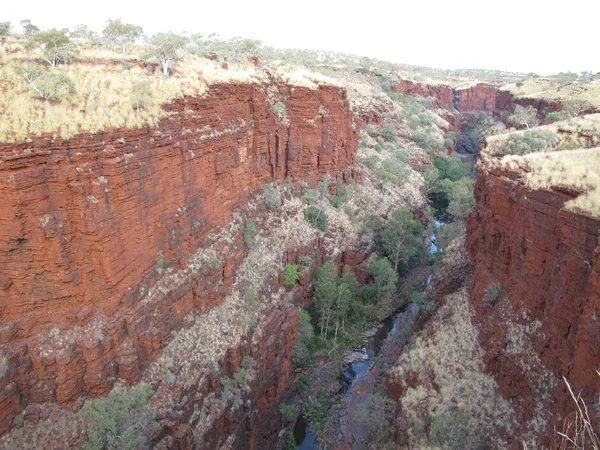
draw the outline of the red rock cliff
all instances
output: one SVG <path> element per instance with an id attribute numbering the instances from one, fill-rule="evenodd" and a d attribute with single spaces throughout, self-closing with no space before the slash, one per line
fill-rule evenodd
<path id="1" fill-rule="evenodd" d="M 227 84 L 215 86 L 203 98 L 182 98 L 165 107 L 169 113 L 156 128 L 120 129 L 76 136 L 67 141 L 44 136 L 28 143 L 0 144 L 0 321 L 0 339 L 9 372 L 0 380 L 0 432 L 9 428 L 10 420 L 27 402 L 57 401 L 65 404 L 82 395 L 107 393 L 117 376 L 135 382 L 188 312 L 219 300 L 241 255 L 227 255 L 222 270 L 182 285 L 162 296 L 157 307 L 164 319 L 159 322 L 151 320 L 150 305 L 140 301 L 156 281 L 163 257 L 165 267 L 184 265 L 190 254 L 203 246 L 209 232 L 230 220 L 234 210 L 266 183 L 291 177 L 314 184 L 323 174 L 340 172 L 353 163 L 358 133 L 354 128 L 345 90 L 327 85 L 315 90 L 281 85 L 267 97 L 267 86 L 248 84 Z M 64 344 L 58 353 L 47 347 L 48 336 L 58 339 Z M 278 117 L 270 108 L 271 102 L 285 102 L 285 113 Z"/>
<path id="2" fill-rule="evenodd" d="M 497 88 L 493 85 L 485 83 L 479 83 L 468 88 L 454 90 L 454 103 L 455 107 L 460 113 L 465 113 L 493 112 L 496 108 L 496 96 Z"/>
<path id="3" fill-rule="evenodd" d="M 519 170 L 496 169 L 490 173 L 485 173 L 479 168 L 475 191 L 477 206 L 469 220 L 467 245 L 474 262 L 472 299 L 480 329 L 479 339 L 486 352 L 486 367 L 495 373 L 505 396 L 517 400 L 523 420 L 529 420 L 536 405 L 544 404 L 550 414 L 560 410 L 563 416 L 574 408 L 560 376 L 566 377 L 576 392 L 582 391 L 585 399 L 596 400 L 600 391 L 600 378 L 596 373 L 600 359 L 600 219 L 563 209 L 563 203 L 573 197 L 561 190 L 532 190 L 523 184 Z M 503 292 L 494 304 L 485 300 L 485 290 L 491 283 L 501 283 Z"/>

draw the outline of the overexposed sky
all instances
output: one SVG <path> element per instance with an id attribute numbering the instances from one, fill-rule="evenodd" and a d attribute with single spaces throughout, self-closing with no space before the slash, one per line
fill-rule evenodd
<path id="1" fill-rule="evenodd" d="M 276 47 L 303 48 L 346 52 L 404 63 L 451 69 L 462 68 L 479 68 L 538 73 L 543 75 L 566 71 L 579 72 L 585 70 L 600 71 L 599 32 L 600 0 L 423 0 L 359 1 L 303 0 L 292 2 L 281 0 L 198 0 L 194 1 L 170 0 L 157 1 L 105 0 L 90 2 L 70 0 L 32 0 L 26 1 L 4 0 L 0 13 L 0 21 L 10 20 L 20 32 L 19 21 L 27 18 L 42 29 L 70 27 L 83 23 L 100 32 L 109 18 L 121 18 L 126 22 L 141 25 L 148 36 L 159 31 L 186 31 L 206 34 L 217 33 L 223 37 L 253 37 Z"/>

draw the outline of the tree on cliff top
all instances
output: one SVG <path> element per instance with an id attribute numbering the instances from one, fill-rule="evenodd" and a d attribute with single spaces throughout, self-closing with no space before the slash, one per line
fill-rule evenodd
<path id="1" fill-rule="evenodd" d="M 37 33 L 29 38 L 25 44 L 25 49 L 38 49 L 41 53 L 44 60 L 54 68 L 61 60 L 66 64 L 73 59 L 77 51 L 77 48 L 63 30 L 51 29 L 51 30 Z"/>
<path id="2" fill-rule="evenodd" d="M 39 32 L 40 31 L 39 27 L 36 26 L 32 24 L 30 20 L 26 19 L 20 21 L 20 24 L 23 30 L 23 34 L 27 35 L 28 36 L 32 36 Z"/>
<path id="3" fill-rule="evenodd" d="M 513 125 L 517 126 L 521 125 L 525 125 L 527 129 L 528 129 L 538 124 L 537 115 L 537 110 L 532 106 L 524 107 L 518 104 L 515 108 L 514 113 L 507 118 L 508 122 Z"/>
<path id="4" fill-rule="evenodd" d="M 162 65 L 163 73 L 165 77 L 169 77 L 169 68 L 171 61 L 176 61 L 180 57 L 182 49 L 187 45 L 188 41 L 187 37 L 170 32 L 166 33 L 159 33 L 152 38 L 151 43 L 153 45 L 152 54 Z"/>
<path id="5" fill-rule="evenodd" d="M 103 31 L 106 40 L 120 48 L 122 53 L 126 53 L 128 45 L 134 42 L 142 35 L 143 31 L 142 27 L 131 24 L 124 23 L 119 19 L 109 19 L 107 25 Z"/>
<path id="6" fill-rule="evenodd" d="M 9 21 L 5 22 L 0 22 L 0 36 L 7 36 L 10 32 L 11 26 L 11 22 Z"/>

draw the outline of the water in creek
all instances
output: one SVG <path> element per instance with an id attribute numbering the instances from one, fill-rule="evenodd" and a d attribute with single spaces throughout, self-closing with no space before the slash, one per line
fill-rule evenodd
<path id="1" fill-rule="evenodd" d="M 294 437 L 297 444 L 297 450 L 311 450 L 317 448 L 317 444 L 318 444 L 316 435 L 310 430 L 309 425 L 305 417 L 306 416 L 301 415 L 298 420 L 294 429 Z"/>

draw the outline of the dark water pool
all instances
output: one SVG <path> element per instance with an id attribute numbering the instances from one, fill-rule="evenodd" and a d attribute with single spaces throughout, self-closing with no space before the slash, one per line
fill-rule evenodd
<path id="1" fill-rule="evenodd" d="M 316 436 L 310 429 L 309 424 L 306 418 L 302 414 L 298 419 L 294 429 L 294 437 L 297 445 L 297 449 L 302 450 L 311 450 L 317 448 L 317 444 L 318 444 Z"/>

